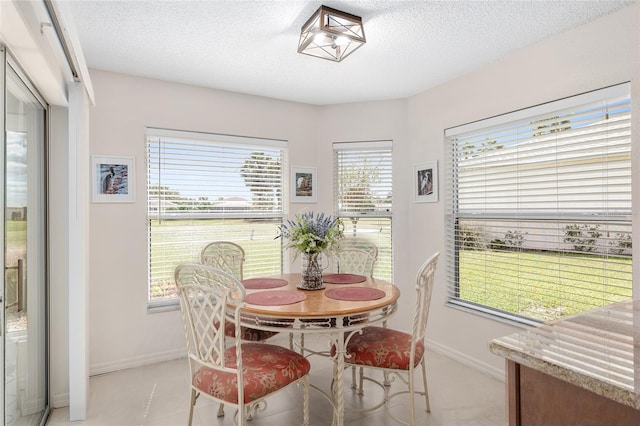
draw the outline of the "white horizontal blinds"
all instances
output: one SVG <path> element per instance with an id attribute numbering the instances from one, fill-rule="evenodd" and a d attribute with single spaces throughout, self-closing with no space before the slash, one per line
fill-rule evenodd
<path id="1" fill-rule="evenodd" d="M 502 122 L 483 129 L 480 121 L 471 132 L 455 134 L 455 129 L 448 131 L 448 193 L 452 195 L 448 201 L 449 281 L 449 296 L 452 303 L 462 302 L 505 315 L 544 321 L 579 312 L 631 297 L 631 109 L 627 85 L 612 88 L 596 93 L 600 99 L 585 103 L 573 102 L 569 108 L 556 109 L 563 102 L 546 104 L 545 112 L 535 107 L 536 115 L 527 117 L 524 110 L 518 112 L 518 121 L 511 121 L 507 115 Z"/>
<path id="2" fill-rule="evenodd" d="M 149 297 L 151 305 L 175 296 L 172 273 L 177 265 L 187 262 L 198 262 L 201 249 L 211 241 L 223 240 L 237 242 L 245 251 L 244 277 L 280 274 L 282 262 L 280 241 L 274 239 L 282 222 L 283 208 L 283 176 L 286 142 L 208 134 L 172 131 L 161 129 L 147 129 L 147 187 L 149 230 Z"/>
<path id="3" fill-rule="evenodd" d="M 334 173 L 336 173 L 335 184 L 336 207 L 340 215 L 377 215 L 390 216 L 392 211 L 392 149 L 390 140 L 379 142 L 343 143 L 334 143 L 335 161 Z"/>
<path id="4" fill-rule="evenodd" d="M 334 143 L 334 190 L 336 214 L 343 218 L 345 237 L 353 237 L 374 243 L 378 248 L 378 257 L 374 267 L 374 276 L 381 279 L 393 280 L 392 223 L 392 141 L 374 141 L 368 142 Z"/>
<path id="5" fill-rule="evenodd" d="M 534 215 L 540 212 L 547 214 L 551 205 L 560 214 L 611 214 L 619 209 L 622 214 L 628 214 L 630 206 L 630 106 L 628 98 L 609 105 L 588 105 L 584 110 L 557 112 L 551 119 L 539 118 L 529 122 L 513 124 L 507 127 L 458 138 L 454 141 L 458 157 L 459 210 L 470 213 L 479 210 L 485 212 L 512 211 L 515 207 L 521 212 L 527 211 Z"/>
<path id="6" fill-rule="evenodd" d="M 254 145 L 252 139 L 247 139 L 246 143 L 239 137 L 230 142 L 226 136 L 225 141 L 187 139 L 168 136 L 156 136 L 150 133 L 147 137 L 147 145 L 149 198 L 148 202 L 149 214 L 161 217 L 178 213 L 183 214 L 187 213 L 204 216 L 218 213 L 258 216 L 265 215 L 282 214 L 283 176 L 283 166 L 284 148 Z"/>

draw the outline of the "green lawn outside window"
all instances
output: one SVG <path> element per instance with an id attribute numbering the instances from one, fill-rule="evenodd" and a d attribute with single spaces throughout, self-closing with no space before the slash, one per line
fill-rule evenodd
<path id="1" fill-rule="evenodd" d="M 576 255 L 553 252 L 499 252 L 488 250 L 460 250 L 459 255 L 459 299 L 521 316 L 543 321 L 551 320 L 631 298 L 632 292 L 630 277 L 632 273 L 632 259 L 628 257 L 608 257 L 594 254 Z M 584 271 L 599 271 L 599 274 L 585 274 Z M 479 269 L 476 265 L 484 263 L 484 267 Z"/>

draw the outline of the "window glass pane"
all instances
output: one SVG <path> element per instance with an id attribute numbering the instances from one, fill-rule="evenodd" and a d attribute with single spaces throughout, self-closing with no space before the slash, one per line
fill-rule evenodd
<path id="1" fill-rule="evenodd" d="M 547 104 L 547 112 L 532 115 L 512 122 L 507 114 L 504 123 L 483 128 L 479 122 L 473 132 L 449 136 L 447 140 L 449 154 L 447 216 L 447 240 L 451 246 L 448 272 L 450 302 L 464 304 L 511 318 L 544 321 L 570 315 L 631 297 L 631 115 L 629 94 L 620 95 L 619 88 L 603 90 L 600 100 L 581 104 L 577 101 L 568 109 L 556 109 L 556 103 Z"/>
<path id="2" fill-rule="evenodd" d="M 187 132 L 158 131 L 156 135 L 151 129 L 147 136 L 147 186 L 149 229 L 149 300 L 152 304 L 176 297 L 172 272 L 181 263 L 200 262 L 200 252 L 205 245 L 213 241 L 233 241 L 245 250 L 243 277 L 279 274 L 282 268 L 281 241 L 275 239 L 283 214 L 283 167 L 285 151 L 281 141 L 274 141 L 271 147 L 267 141 L 221 135 L 204 135 L 194 133 L 190 139 Z"/>
<path id="3" fill-rule="evenodd" d="M 242 216 L 282 214 L 282 192 L 283 184 L 282 161 L 283 154 L 281 150 L 245 145 L 204 141 L 149 137 L 147 146 L 148 170 L 148 206 L 150 214 L 170 215 L 181 214 L 238 214 Z"/>
<path id="4" fill-rule="evenodd" d="M 215 218 L 207 219 L 150 220 L 150 292 L 149 299 L 153 301 L 175 297 L 174 271 L 177 266 L 183 263 L 200 263 L 200 252 L 205 245 L 213 241 L 231 241 L 240 245 L 245 252 L 243 275 L 245 279 L 254 277 L 280 274 L 282 270 L 281 241 L 274 239 L 282 222 L 280 219 L 234 219 Z"/>
<path id="5" fill-rule="evenodd" d="M 375 142 L 369 147 L 363 147 L 355 149 L 335 149 L 335 160 L 336 208 L 340 214 L 350 214 L 357 215 L 376 214 L 391 215 L 392 207 L 392 153 L 390 144 L 379 144 L 383 147 L 378 147 Z M 344 146 L 349 144 L 339 144 Z"/>
<path id="6" fill-rule="evenodd" d="M 335 201 L 337 215 L 343 218 L 346 238 L 355 238 L 375 243 L 378 248 L 378 257 L 374 267 L 374 277 L 391 281 L 393 277 L 392 234 L 392 145 L 390 141 L 346 143 L 334 143 L 334 169 Z"/>

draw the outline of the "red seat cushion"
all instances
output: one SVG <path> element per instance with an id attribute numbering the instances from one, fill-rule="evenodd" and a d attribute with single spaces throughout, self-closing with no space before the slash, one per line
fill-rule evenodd
<path id="1" fill-rule="evenodd" d="M 310 363 L 306 358 L 295 352 L 280 346 L 262 343 L 247 343 L 242 345 L 244 401 L 245 404 L 265 396 L 301 378 L 310 371 Z M 232 403 L 238 403 L 238 386 L 236 373 L 218 371 L 209 367 L 201 367 L 194 375 L 192 383 L 197 389 L 214 397 Z M 236 363 L 236 354 L 235 347 L 231 347 L 225 351 L 225 366 L 235 369 Z"/>
<path id="2" fill-rule="evenodd" d="M 412 336 L 410 334 L 391 329 L 371 326 L 363 328 L 362 334 L 355 333 L 347 345 L 346 350 L 347 355 L 346 362 L 352 364 L 394 369 L 405 370 L 409 369 Z M 415 355 L 414 368 L 420 361 L 424 353 L 424 346 L 423 342 L 417 342 L 415 350 Z"/>
<path id="3" fill-rule="evenodd" d="M 262 330 L 241 326 L 241 334 L 240 338 L 245 341 L 260 342 L 265 340 L 279 333 L 277 332 Z M 235 324 L 231 322 L 225 322 L 225 335 L 229 337 L 235 337 Z"/>
<path id="4" fill-rule="evenodd" d="M 257 342 L 261 342 L 277 334 L 279 332 L 262 330 L 244 326 L 241 326 L 241 339 L 246 341 Z M 225 324 L 225 335 L 229 337 L 235 337 L 235 324 L 228 320 Z M 290 327 L 294 320 L 284 319 L 278 321 L 281 323 L 271 325 L 275 327 Z M 256 317 L 256 321 L 260 321 L 260 317 Z M 218 328 L 219 321 L 214 325 Z"/>

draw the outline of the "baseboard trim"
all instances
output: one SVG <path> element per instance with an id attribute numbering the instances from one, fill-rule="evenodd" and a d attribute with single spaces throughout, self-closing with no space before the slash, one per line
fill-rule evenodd
<path id="1" fill-rule="evenodd" d="M 163 362 L 186 357 L 184 349 L 176 350 L 142 356 L 133 357 L 110 362 L 94 364 L 90 365 L 90 376 L 93 376 Z M 427 348 L 461 363 L 469 367 L 480 371 L 498 380 L 504 382 L 505 378 L 505 374 L 504 370 L 482 362 L 463 353 L 433 340 L 426 339 L 425 341 Z M 52 403 L 56 407 L 64 406 L 68 405 L 69 393 L 62 393 L 54 396 Z"/>
<path id="2" fill-rule="evenodd" d="M 437 342 L 425 338 L 426 347 L 431 350 L 461 363 L 471 368 L 475 369 L 503 382 L 505 381 L 505 374 L 504 369 L 497 368 L 491 365 L 481 362 L 476 359 L 469 356 L 468 355 Z"/>
<path id="3" fill-rule="evenodd" d="M 109 373 L 121 370 L 129 369 L 162 362 L 183 358 L 186 356 L 184 347 L 182 349 L 128 358 L 110 362 L 100 363 L 90 365 L 90 370 L 89 375 L 92 376 Z"/>
<path id="4" fill-rule="evenodd" d="M 51 402 L 52 408 L 55 409 L 69 406 L 69 394 L 70 393 L 66 392 L 65 393 L 61 393 L 52 395 Z"/>

